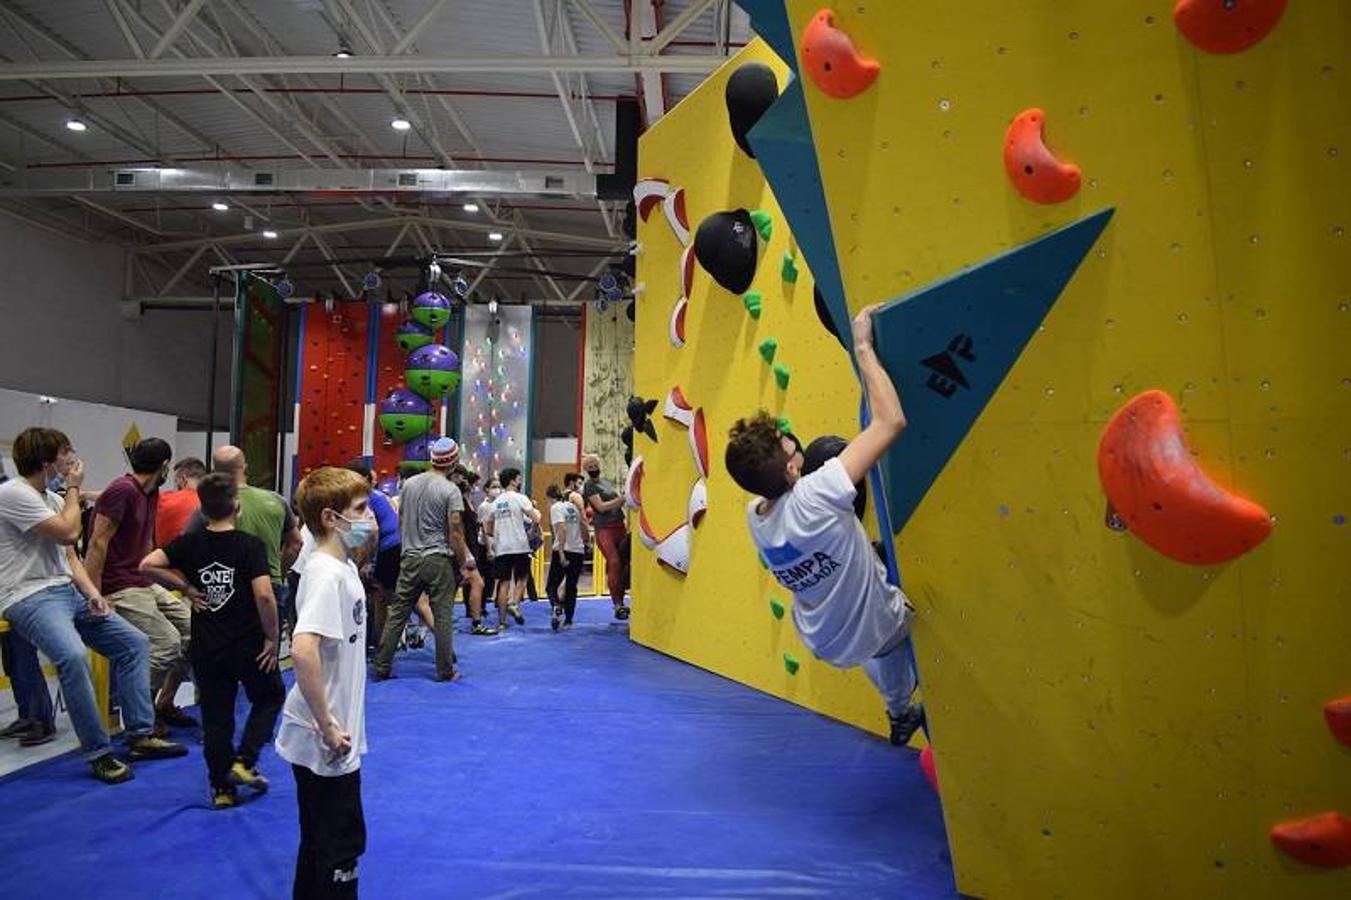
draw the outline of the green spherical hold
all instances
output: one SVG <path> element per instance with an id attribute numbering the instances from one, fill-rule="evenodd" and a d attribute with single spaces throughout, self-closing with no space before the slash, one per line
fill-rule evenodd
<path id="1" fill-rule="evenodd" d="M 431 369 L 409 369 L 404 372 L 408 388 L 429 400 L 434 401 L 441 397 L 454 392 L 458 386 L 460 376 L 459 372 Z"/>
<path id="2" fill-rule="evenodd" d="M 391 414 L 382 414 L 378 417 L 381 428 L 397 443 L 403 443 L 425 434 L 430 430 L 435 421 L 435 417 L 431 415 L 409 415 L 395 413 Z"/>

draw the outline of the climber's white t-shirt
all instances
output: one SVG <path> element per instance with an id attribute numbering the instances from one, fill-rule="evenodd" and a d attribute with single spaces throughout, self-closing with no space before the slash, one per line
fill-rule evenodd
<path id="1" fill-rule="evenodd" d="M 837 457 L 801 479 L 763 515 L 756 511 L 764 498 L 753 498 L 748 507 L 748 520 L 752 536 L 776 580 L 794 595 L 793 618 L 802 641 L 821 659 L 839 667 L 857 666 L 878 653 L 906 624 L 907 608 L 903 592 L 886 580 L 886 570 L 873 549 L 851 506 L 857 491 Z"/>

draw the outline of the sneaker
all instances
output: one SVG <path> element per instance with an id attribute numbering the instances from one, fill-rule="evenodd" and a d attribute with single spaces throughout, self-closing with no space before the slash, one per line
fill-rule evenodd
<path id="1" fill-rule="evenodd" d="M 508 604 L 508 611 L 512 618 L 518 626 L 525 626 L 525 619 L 517 604 Z"/>
<path id="2" fill-rule="evenodd" d="M 91 767 L 94 775 L 97 779 L 106 784 L 116 784 L 131 780 L 134 776 L 132 768 L 110 753 L 98 757 L 91 761 Z"/>
<path id="3" fill-rule="evenodd" d="M 35 723 L 34 720 L 19 718 L 21 719 L 17 719 L 4 729 L 0 731 L 0 738 L 8 739 L 15 738 L 21 738 L 27 735 Z"/>
<path id="4" fill-rule="evenodd" d="M 186 756 L 189 750 L 184 745 L 151 735 L 133 736 L 129 742 L 129 758 L 133 761 L 164 759 Z"/>
<path id="5" fill-rule="evenodd" d="M 180 707 L 172 706 L 156 709 L 156 717 L 172 728 L 193 728 L 199 725 L 198 720 L 184 712 Z"/>
<path id="6" fill-rule="evenodd" d="M 235 789 L 227 786 L 228 787 L 213 788 L 212 805 L 216 810 L 234 808 L 238 805 L 238 798 Z"/>
<path id="7" fill-rule="evenodd" d="M 625 606 L 616 606 L 614 613 L 615 619 L 620 621 L 627 620 L 630 616 L 630 609 Z"/>
<path id="8" fill-rule="evenodd" d="M 255 765 L 250 767 L 241 760 L 235 760 L 229 771 L 229 778 L 233 785 L 245 786 L 258 793 L 266 792 L 270 786 L 267 778 L 260 773 Z"/>
<path id="9" fill-rule="evenodd" d="M 563 616 L 563 612 L 560 606 L 554 606 L 551 613 L 550 627 L 556 633 L 560 628 Z"/>
<path id="10" fill-rule="evenodd" d="M 38 746 L 54 741 L 56 730 L 54 725 L 40 722 L 33 722 L 28 731 L 19 737 L 19 745 L 26 748 Z"/>
<path id="11" fill-rule="evenodd" d="M 470 634 L 474 635 L 483 636 L 493 636 L 498 634 L 498 630 L 486 625 L 482 621 L 477 621 L 473 623 Z"/>
<path id="12" fill-rule="evenodd" d="M 908 744 L 914 733 L 926 724 L 926 720 L 923 705 L 918 703 L 912 703 L 898 716 L 893 716 L 888 712 L 890 728 L 890 743 L 895 746 L 903 746 Z"/>

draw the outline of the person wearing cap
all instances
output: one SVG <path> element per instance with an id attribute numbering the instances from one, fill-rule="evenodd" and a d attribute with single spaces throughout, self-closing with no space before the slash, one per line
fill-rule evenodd
<path id="1" fill-rule="evenodd" d="M 467 548 L 463 527 L 463 500 L 460 490 L 449 478 L 459 458 L 459 446 L 450 438 L 443 437 L 431 444 L 431 469 L 405 480 L 400 495 L 400 533 L 402 549 L 394 596 L 388 610 L 373 673 L 376 680 L 384 680 L 392 676 L 392 661 L 416 600 L 425 591 L 431 604 L 436 652 L 436 679 L 443 682 L 458 678 L 452 641 L 453 603 L 458 577 L 476 568 L 477 562 Z"/>

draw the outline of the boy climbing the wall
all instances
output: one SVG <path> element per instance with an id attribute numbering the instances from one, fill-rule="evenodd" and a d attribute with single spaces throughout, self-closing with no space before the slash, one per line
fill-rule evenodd
<path id="1" fill-rule="evenodd" d="M 379 530 L 369 506 L 370 483 L 352 470 L 323 467 L 309 474 L 297 488 L 296 500 L 302 518 L 317 542 L 300 581 L 292 653 L 296 678 L 283 706 L 283 722 L 277 738 L 277 753 L 291 763 L 297 786 L 300 838 L 293 892 L 295 898 L 357 897 L 357 861 L 365 848 L 366 838 L 360 779 L 361 755 L 365 753 L 364 700 L 366 665 L 364 645 L 365 593 L 352 553 L 366 544 Z"/>
<path id="2" fill-rule="evenodd" d="M 141 572 L 168 588 L 181 591 L 193 601 L 190 658 L 200 697 L 204 751 L 215 809 L 226 809 L 237 805 L 236 786 L 245 786 L 261 794 L 269 784 L 256 765 L 263 746 L 271 739 L 285 694 L 278 664 L 278 614 L 265 547 L 261 539 L 237 530 L 238 489 L 233 476 L 218 472 L 203 476 L 195 490 L 207 526 L 184 533 L 140 561 Z M 234 744 L 236 696 L 242 683 L 251 706 L 238 748 Z"/>
<path id="3" fill-rule="evenodd" d="M 876 306 L 863 309 L 853 321 L 854 351 L 870 410 L 870 422 L 840 453 L 809 475 L 802 475 L 804 456 L 796 438 L 780 431 L 776 420 L 763 410 L 750 419 L 739 419 L 730 431 L 725 456 L 726 469 L 739 486 L 755 495 L 747 511 L 751 535 L 778 582 L 794 594 L 793 619 L 801 640 L 819 658 L 841 669 L 860 665 L 886 701 L 892 744 L 904 745 L 924 722 L 922 706 L 910 701 L 916 684 L 909 660 L 909 617 L 912 611 L 902 591 L 887 581 L 886 572 L 853 511 L 856 486 L 902 433 L 907 423 L 896 391 L 872 347 L 872 317 Z"/>

